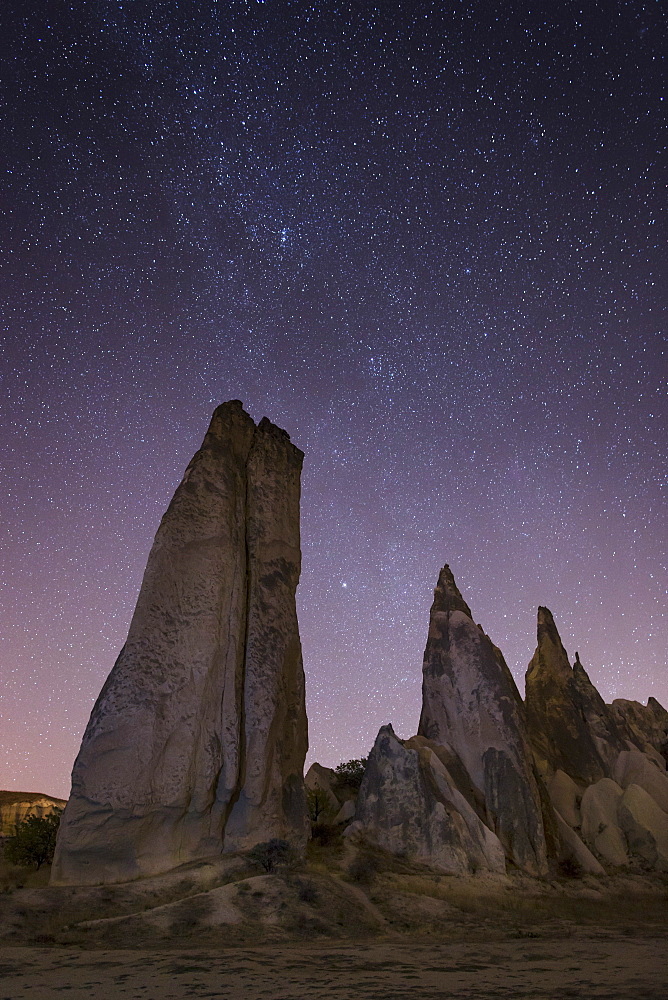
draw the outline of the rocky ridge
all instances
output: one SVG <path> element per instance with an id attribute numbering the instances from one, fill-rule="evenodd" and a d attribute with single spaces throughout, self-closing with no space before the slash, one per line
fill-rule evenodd
<path id="1" fill-rule="evenodd" d="M 423 670 L 423 705 L 417 737 L 400 741 L 389 725 L 381 729 L 371 752 L 357 802 L 354 820 L 345 835 L 398 855 L 414 857 L 440 871 L 456 874 L 486 870 L 503 873 L 508 865 L 534 875 L 544 875 L 557 863 L 594 875 L 630 866 L 632 870 L 668 871 L 668 780 L 665 755 L 668 735 L 668 713 L 652 698 L 647 706 L 621 700 L 606 706 L 577 656 L 572 667 L 549 609 L 538 608 L 538 646 L 527 671 L 525 703 L 521 698 L 500 651 L 476 623 L 447 566 L 440 573 L 432 607 Z"/>

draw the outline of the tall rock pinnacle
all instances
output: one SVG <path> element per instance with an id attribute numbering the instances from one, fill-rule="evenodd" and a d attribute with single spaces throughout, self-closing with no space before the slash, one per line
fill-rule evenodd
<path id="1" fill-rule="evenodd" d="M 431 610 L 429 631 L 423 666 L 423 705 L 419 728 L 419 735 L 447 749 L 461 764 L 480 799 L 484 812 L 483 819 L 501 841 L 508 855 L 519 867 L 534 873 L 546 872 L 546 850 L 540 794 L 533 772 L 531 753 L 525 733 L 522 702 L 511 674 L 500 651 L 474 622 L 469 608 L 459 592 L 449 567 L 445 566 L 440 573 Z"/>
<path id="2" fill-rule="evenodd" d="M 94 708 L 73 771 L 71 797 L 62 820 L 51 881 L 61 884 L 116 882 L 163 871 L 185 862 L 279 837 L 304 845 L 308 828 L 302 773 L 307 744 L 303 670 L 294 596 L 300 573 L 299 480 L 303 456 L 285 433 L 264 418 L 257 427 L 237 400 L 217 407 L 202 446 L 188 467 L 156 534 L 127 640 Z"/>
<path id="3" fill-rule="evenodd" d="M 546 777 L 560 769 L 577 782 L 588 784 L 609 775 L 617 756 L 626 746 L 613 715 L 590 680 L 577 655 L 575 665 L 571 667 L 551 613 L 547 608 L 538 608 L 537 647 L 526 674 L 525 709 L 529 736 L 540 770 Z"/>

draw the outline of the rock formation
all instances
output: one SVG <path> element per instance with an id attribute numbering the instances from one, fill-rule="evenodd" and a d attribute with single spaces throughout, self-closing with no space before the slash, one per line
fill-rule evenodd
<path id="1" fill-rule="evenodd" d="M 308 800 L 311 821 L 334 827 L 349 822 L 354 816 L 358 789 L 353 787 L 333 769 L 314 763 L 309 769 L 304 779 Z"/>
<path id="2" fill-rule="evenodd" d="M 577 658 L 575 666 L 571 667 L 550 611 L 542 606 L 538 611 L 538 644 L 526 674 L 525 704 L 528 733 L 541 774 L 547 778 L 557 770 L 562 770 L 575 781 L 587 784 L 598 780 L 607 774 L 617 754 L 626 746 L 614 719 Z"/>
<path id="3" fill-rule="evenodd" d="M 668 764 L 668 713 L 655 698 L 650 697 L 646 706 L 636 701 L 621 699 L 614 700 L 608 708 L 615 719 L 620 730 L 628 742 L 642 751 L 655 757 L 659 756 Z"/>
<path id="4" fill-rule="evenodd" d="M 514 681 L 500 651 L 474 621 L 470 610 L 459 591 L 447 565 L 441 572 L 434 595 L 423 669 L 423 702 L 418 734 L 445 748 L 457 762 L 482 804 L 484 821 L 499 838 L 509 858 L 522 869 L 537 874 L 546 872 L 546 849 L 540 793 L 533 771 L 530 751 L 525 732 L 522 701 Z"/>
<path id="5" fill-rule="evenodd" d="M 505 872 L 504 850 L 498 838 L 483 822 L 458 789 L 439 755 L 439 747 L 420 737 L 405 741 L 398 740 L 390 725 L 381 728 L 368 760 L 356 807 L 355 820 L 345 833 L 352 837 L 359 834 L 389 852 L 408 856 L 449 874 L 468 874 L 482 869 Z"/>
<path id="6" fill-rule="evenodd" d="M 572 669 L 552 616 L 546 608 L 538 608 L 538 645 L 526 674 L 526 713 L 529 736 L 539 769 L 546 778 L 550 798 L 558 819 L 562 849 L 577 836 L 597 858 L 609 866 L 647 866 L 666 871 L 666 846 L 668 842 L 668 780 L 664 756 L 659 752 L 665 742 L 668 714 L 654 698 L 645 707 L 636 702 L 618 701 L 606 705 L 584 670 L 577 654 Z M 579 848 L 572 855 L 586 871 L 592 871 L 591 863 Z"/>
<path id="7" fill-rule="evenodd" d="M 250 846 L 279 836 L 303 847 L 308 831 L 302 772 L 307 743 L 303 670 L 294 596 L 300 572 L 299 479 L 303 456 L 285 433 L 264 418 L 257 427 L 237 400 L 217 407 L 200 451 L 194 456 L 158 529 L 125 645 L 93 709 L 73 771 L 71 796 L 61 826 L 51 881 L 61 884 L 115 882 L 164 871 L 184 862 Z"/>
<path id="8" fill-rule="evenodd" d="M 547 871 L 547 856 L 541 792 L 534 774 L 530 749 L 524 731 L 523 706 L 515 684 L 499 650 L 475 623 L 447 565 L 441 572 L 434 595 L 423 669 L 423 703 L 418 735 L 407 741 L 398 740 L 389 726 L 381 729 L 365 773 L 350 834 L 363 836 L 388 850 L 408 852 L 446 871 L 505 870 L 505 857 L 527 872 L 540 875 Z M 547 818 L 557 830 L 553 816 Z"/>
<path id="9" fill-rule="evenodd" d="M 9 836 L 14 834 L 16 826 L 30 816 L 44 817 L 64 808 L 67 801 L 38 793 L 7 791 L 0 791 L 0 836 Z"/>

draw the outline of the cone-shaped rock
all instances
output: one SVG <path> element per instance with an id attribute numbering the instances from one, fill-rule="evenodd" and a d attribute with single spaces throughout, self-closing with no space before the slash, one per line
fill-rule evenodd
<path id="1" fill-rule="evenodd" d="M 115 882 L 166 870 L 182 863 L 278 836 L 303 845 L 308 831 L 302 775 L 307 743 L 303 669 L 295 608 L 295 591 L 300 573 L 299 480 L 303 455 L 282 431 L 265 419 L 257 427 L 236 400 L 216 409 L 202 446 L 190 464 L 161 523 L 152 548 L 127 641 L 95 705 L 72 774 L 72 794 L 61 824 L 51 880 L 63 884 Z"/>
<path id="2" fill-rule="evenodd" d="M 546 850 L 540 793 L 533 771 L 531 753 L 525 734 L 522 703 L 514 681 L 500 651 L 474 622 L 469 608 L 458 589 L 447 565 L 441 572 L 434 595 L 423 670 L 423 701 L 419 735 L 446 748 L 460 761 L 483 804 L 485 822 L 498 837 L 508 855 L 519 867 L 534 873 L 546 872 Z"/>
<path id="3" fill-rule="evenodd" d="M 354 822 L 345 830 L 348 837 L 358 836 L 390 852 L 407 856 L 451 874 L 466 874 L 483 869 L 505 872 L 504 850 L 498 839 L 482 821 L 458 789 L 439 753 L 440 748 L 419 736 L 407 741 L 399 740 L 389 725 L 381 728 L 367 763 L 357 802 Z"/>
<path id="4" fill-rule="evenodd" d="M 537 648 L 526 673 L 525 709 L 529 736 L 541 774 L 550 775 L 560 769 L 577 782 L 589 784 L 609 775 L 619 753 L 626 746 L 615 720 L 576 656 L 576 663 L 572 669 L 550 611 L 542 607 L 538 609 Z"/>

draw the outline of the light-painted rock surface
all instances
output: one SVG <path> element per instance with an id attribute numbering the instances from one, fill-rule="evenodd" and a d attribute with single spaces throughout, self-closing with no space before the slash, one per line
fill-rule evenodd
<path id="1" fill-rule="evenodd" d="M 576 656 L 576 667 L 571 667 L 551 613 L 547 608 L 541 607 L 538 611 L 537 647 L 526 674 L 525 705 L 529 737 L 542 774 L 548 779 L 557 770 L 562 770 L 579 784 L 587 785 L 609 775 L 617 755 L 626 746 L 614 719 Z"/>
<path id="2" fill-rule="evenodd" d="M 581 824 L 580 803 L 582 797 L 583 789 L 579 786 L 563 771 L 557 770 L 548 782 L 548 793 L 553 807 L 572 829 L 579 828 Z"/>
<path id="3" fill-rule="evenodd" d="M 307 743 L 303 672 L 294 597 L 300 570 L 299 521 L 299 479 L 303 455 L 282 431 L 265 419 L 257 426 L 235 400 L 216 409 L 202 446 L 192 460 L 158 529 L 125 645 L 95 705 L 73 771 L 71 797 L 63 818 L 53 868 L 53 882 L 80 884 L 123 881 L 278 836 L 303 846 L 308 829 L 302 773 Z"/>
<path id="4" fill-rule="evenodd" d="M 668 816 L 647 792 L 638 785 L 631 784 L 624 792 L 618 810 L 620 826 L 627 838 L 630 853 L 640 858 L 653 868 L 662 871 L 668 871 Z"/>
<path id="5" fill-rule="evenodd" d="M 555 814 L 560 842 L 559 861 L 572 860 L 578 864 L 583 872 L 591 874 L 604 874 L 604 869 L 600 863 L 586 846 L 578 835 L 555 809 Z"/>
<path id="6" fill-rule="evenodd" d="M 526 872 L 541 874 L 547 871 L 546 848 L 540 796 L 531 761 L 531 753 L 525 733 L 523 706 L 514 681 L 500 651 L 472 618 L 471 611 L 457 588 L 448 566 L 441 571 L 434 595 L 423 669 L 423 703 L 418 735 L 450 750 L 462 767 L 484 804 L 486 823 L 498 837 L 510 859 Z"/>
<path id="7" fill-rule="evenodd" d="M 24 821 L 29 816 L 43 817 L 64 809 L 67 801 L 38 793 L 8 791 L 0 791 L 0 836 L 8 836 L 14 834 L 17 825 Z"/>
<path id="8" fill-rule="evenodd" d="M 455 786 L 451 776 L 427 740 L 400 741 L 389 725 L 381 728 L 368 760 L 356 807 L 355 820 L 346 830 L 346 836 L 360 837 L 392 853 L 406 855 L 450 874 L 465 874 L 482 869 L 505 872 L 504 850 L 495 834 L 488 829 Z"/>
<path id="9" fill-rule="evenodd" d="M 633 750 L 620 753 L 615 765 L 613 775 L 618 784 L 624 789 L 633 784 L 640 786 L 649 794 L 664 812 L 668 813 L 668 776 L 655 761 L 640 751 Z"/>
<path id="10" fill-rule="evenodd" d="M 627 865 L 629 861 L 626 838 L 619 824 L 619 808 L 623 795 L 623 789 L 611 778 L 604 778 L 586 789 L 582 796 L 581 805 L 582 824 L 581 829 L 582 837 L 586 844 L 608 863 L 617 866 Z"/>

